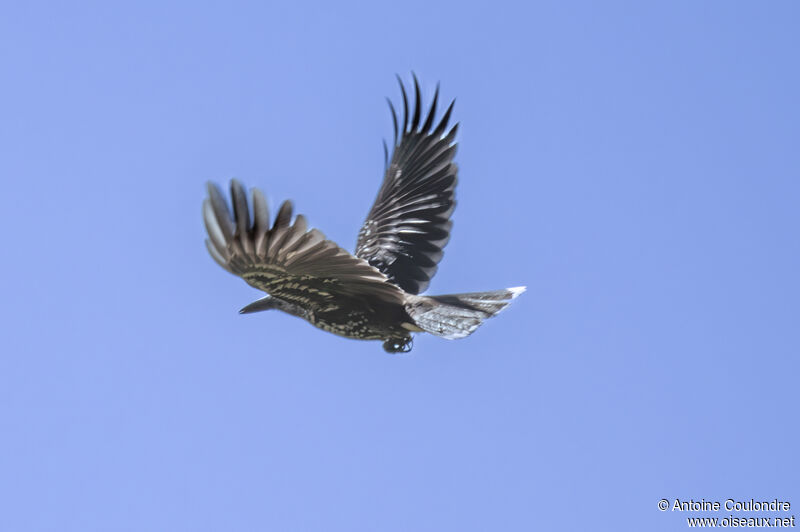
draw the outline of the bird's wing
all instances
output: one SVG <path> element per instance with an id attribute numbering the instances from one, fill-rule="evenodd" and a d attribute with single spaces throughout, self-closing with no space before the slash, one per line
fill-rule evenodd
<path id="1" fill-rule="evenodd" d="M 386 276 L 363 260 L 348 253 L 315 229 L 308 230 L 305 216 L 299 215 L 292 222 L 292 204 L 288 200 L 282 204 L 270 229 L 269 224 L 269 213 L 264 195 L 257 188 L 252 191 L 252 218 L 250 212 L 246 190 L 237 180 L 231 180 L 232 214 L 218 185 L 208 183 L 208 197 L 203 204 L 203 215 L 208 237 L 205 242 L 209 252 L 219 265 L 228 271 L 243 278 L 249 284 L 283 300 L 298 304 L 311 311 L 331 311 L 348 300 L 357 299 L 368 304 L 386 302 L 402 303 L 404 295 L 400 289 L 389 281 Z"/>
<path id="2" fill-rule="evenodd" d="M 358 236 L 355 256 L 365 259 L 407 292 L 417 294 L 425 290 L 436 271 L 449 235 L 452 224 L 450 217 L 455 207 L 455 188 L 457 180 L 457 166 L 452 162 L 456 151 L 455 135 L 459 124 L 447 129 L 454 102 L 450 104 L 438 124 L 434 124 L 438 95 L 438 86 L 427 117 L 421 122 L 421 101 L 419 85 L 414 76 L 415 103 L 412 116 L 409 121 L 408 99 L 403 83 L 399 79 L 403 100 L 403 114 L 402 129 L 398 130 L 398 120 L 393 104 L 389 101 L 394 124 L 394 143 L 391 159 L 388 163 L 388 149 L 384 146 L 387 163 L 384 179 L 376 199 Z"/>

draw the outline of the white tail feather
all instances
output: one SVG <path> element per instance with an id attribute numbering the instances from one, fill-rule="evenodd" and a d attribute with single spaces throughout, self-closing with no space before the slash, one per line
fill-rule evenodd
<path id="1" fill-rule="evenodd" d="M 476 330 L 485 320 L 496 315 L 510 304 L 512 300 L 525 291 L 525 287 L 514 287 L 509 289 L 486 292 L 455 294 L 434 296 L 407 296 L 406 310 L 415 321 L 416 325 L 427 332 L 448 339 L 457 339 L 466 337 Z"/>

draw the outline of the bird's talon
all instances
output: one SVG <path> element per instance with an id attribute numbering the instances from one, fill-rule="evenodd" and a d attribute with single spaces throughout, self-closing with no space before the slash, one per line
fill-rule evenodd
<path id="1" fill-rule="evenodd" d="M 411 351 L 413 347 L 413 340 L 410 336 L 405 338 L 390 339 L 384 342 L 383 347 L 386 352 L 394 354 L 399 353 L 407 353 Z"/>

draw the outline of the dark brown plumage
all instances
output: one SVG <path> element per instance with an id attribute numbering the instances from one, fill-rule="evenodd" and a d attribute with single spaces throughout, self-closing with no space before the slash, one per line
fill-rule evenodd
<path id="1" fill-rule="evenodd" d="M 388 352 L 410 351 L 412 332 L 428 332 L 449 339 L 462 338 L 472 333 L 484 320 L 504 309 L 525 287 L 487 292 L 438 296 L 420 296 L 436 272 L 452 226 L 457 169 L 453 161 L 456 150 L 455 137 L 458 125 L 447 129 L 454 103 L 450 104 L 440 121 L 434 124 L 439 88 L 423 123 L 419 84 L 414 76 L 415 104 L 410 120 L 407 94 L 401 81 L 403 112 L 402 129 L 393 105 L 389 102 L 394 124 L 395 136 L 391 161 L 387 160 L 383 184 L 359 234 L 355 256 L 348 253 L 315 229 L 308 230 L 305 217 L 298 215 L 292 220 L 292 204 L 287 201 L 282 204 L 271 227 L 266 201 L 259 189 L 252 189 L 252 215 L 245 188 L 236 180 L 231 180 L 232 213 L 220 189 L 210 182 L 202 210 L 208 236 L 206 243 L 209 253 L 219 265 L 269 295 L 241 309 L 242 314 L 276 308 L 302 318 L 324 330 L 350 338 L 382 340 Z"/>
<path id="2" fill-rule="evenodd" d="M 359 234 L 355 254 L 385 273 L 394 282 L 408 293 L 417 294 L 426 290 L 443 255 L 443 248 L 447 244 L 452 224 L 450 217 L 455 207 L 455 188 L 457 181 L 457 166 L 452 162 L 456 152 L 455 137 L 459 124 L 447 129 L 454 102 L 449 105 L 438 125 L 433 127 L 439 92 L 438 85 L 424 125 L 420 128 L 421 97 L 418 83 L 414 77 L 415 98 L 414 113 L 409 123 L 408 101 L 404 86 L 400 83 L 403 99 L 403 121 L 399 136 L 397 116 L 393 105 L 389 102 L 394 124 L 394 148 L 391 161 L 386 167 L 384 179 L 374 204 Z"/>

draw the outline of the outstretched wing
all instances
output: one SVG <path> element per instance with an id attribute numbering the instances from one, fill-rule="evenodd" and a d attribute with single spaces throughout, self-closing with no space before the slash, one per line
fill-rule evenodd
<path id="1" fill-rule="evenodd" d="M 409 293 L 418 294 L 427 288 L 443 255 L 443 249 L 448 240 L 452 223 L 449 219 L 455 207 L 455 188 L 457 180 L 457 166 L 452 162 L 457 149 L 454 140 L 458 124 L 447 130 L 454 101 L 450 104 L 439 123 L 433 126 L 438 98 L 438 87 L 425 121 L 421 125 L 421 101 L 419 85 L 414 75 L 415 103 L 412 116 L 409 123 L 408 98 L 402 82 L 399 78 L 403 101 L 403 118 L 401 134 L 398 139 L 398 120 L 394 107 L 389 100 L 394 126 L 394 143 L 391 161 L 387 166 L 384 179 L 373 206 L 360 230 L 355 254 L 380 270 L 392 281 Z M 388 150 L 384 147 L 388 160 Z"/>
<path id="2" fill-rule="evenodd" d="M 252 190 L 252 220 L 249 210 L 246 190 L 237 180 L 231 180 L 231 191 L 233 210 L 232 214 L 219 188 L 214 183 L 208 183 L 208 197 L 203 204 L 203 216 L 208 235 L 206 242 L 209 253 L 219 265 L 228 271 L 243 278 L 247 283 L 285 301 L 295 303 L 310 311 L 331 311 L 353 299 L 361 300 L 369 305 L 390 302 L 403 303 L 403 292 L 389 281 L 386 276 L 363 260 L 355 257 L 324 237 L 317 229 L 307 230 L 306 218 L 298 214 L 292 223 L 292 204 L 288 200 L 281 205 L 271 229 L 269 225 L 269 214 L 264 196 L 258 188 Z"/>

